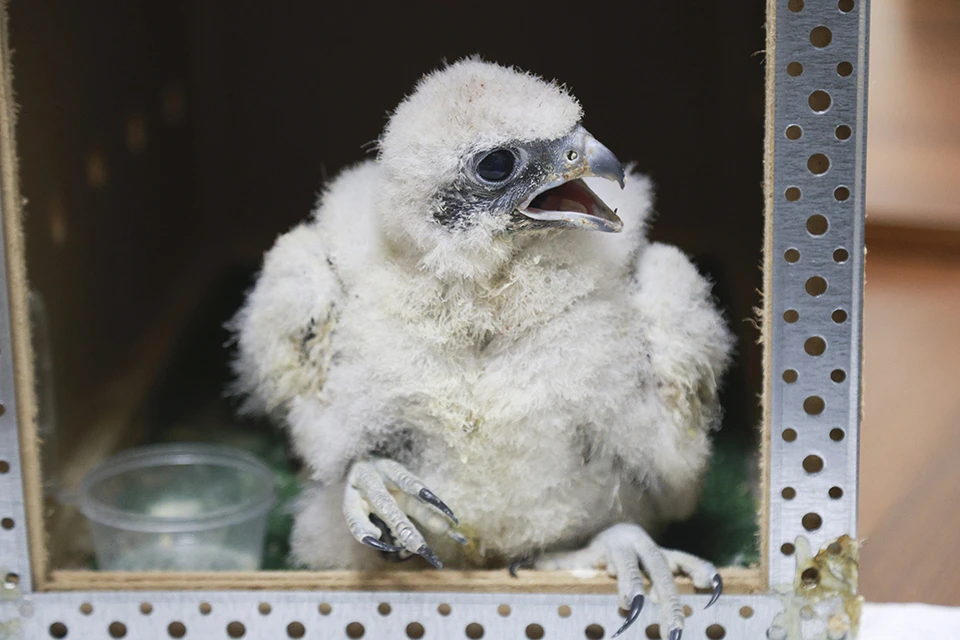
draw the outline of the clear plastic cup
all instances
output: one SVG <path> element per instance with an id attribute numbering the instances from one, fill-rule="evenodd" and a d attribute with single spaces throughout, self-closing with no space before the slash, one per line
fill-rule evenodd
<path id="1" fill-rule="evenodd" d="M 112 457 L 89 472 L 81 483 L 78 507 L 90 523 L 98 566 L 101 570 L 234 571 L 259 569 L 261 561 L 268 513 L 276 497 L 276 475 L 256 457 L 241 450 L 221 445 L 184 443 L 144 446 Z"/>

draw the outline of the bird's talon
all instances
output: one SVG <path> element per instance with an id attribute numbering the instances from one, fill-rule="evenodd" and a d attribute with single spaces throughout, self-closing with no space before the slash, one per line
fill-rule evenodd
<path id="1" fill-rule="evenodd" d="M 454 522 L 454 524 L 459 524 L 458 520 L 451 509 L 447 505 L 428 489 L 424 488 L 419 491 L 419 497 L 424 501 L 434 506 L 442 512 Z"/>
<path id="2" fill-rule="evenodd" d="M 424 558 L 429 563 L 437 569 L 442 569 L 443 566 L 441 561 L 435 552 L 425 544 L 422 544 L 417 550 L 417 554 Z"/>
<path id="3" fill-rule="evenodd" d="M 449 537 L 459 544 L 465 546 L 469 543 L 469 539 L 461 534 L 454 532 L 449 533 Z"/>
<path id="4" fill-rule="evenodd" d="M 528 555 L 511 562 L 508 568 L 509 574 L 514 578 L 518 578 L 518 570 L 522 568 L 533 568 L 534 565 L 532 560 Z"/>
<path id="5" fill-rule="evenodd" d="M 391 545 L 369 535 L 362 538 L 361 542 L 370 547 L 388 553 L 396 553 L 405 549 L 402 547 Z"/>
<path id="6" fill-rule="evenodd" d="M 644 596 L 641 594 L 637 594 L 632 600 L 629 612 L 622 626 L 613 634 L 612 638 L 616 638 L 629 628 L 637 619 L 643 607 L 644 601 Z M 674 640 L 672 635 L 670 640 Z"/>
<path id="7" fill-rule="evenodd" d="M 713 592 L 710 600 L 704 608 L 706 609 L 713 605 L 719 598 L 723 590 L 723 583 L 721 575 L 718 573 L 713 576 L 712 582 L 713 586 Z"/>
<path id="8" fill-rule="evenodd" d="M 681 640 L 682 634 L 682 629 L 678 628 L 675 628 L 669 631 L 669 640 Z"/>

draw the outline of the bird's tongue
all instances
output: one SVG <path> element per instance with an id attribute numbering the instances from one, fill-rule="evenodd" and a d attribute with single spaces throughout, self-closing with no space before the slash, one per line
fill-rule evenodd
<path id="1" fill-rule="evenodd" d="M 534 198 L 527 207 L 519 211 L 525 216 L 537 220 L 554 222 L 564 226 L 582 227 L 611 232 L 619 232 L 622 227 L 622 220 L 580 179 L 575 179 L 545 191 Z"/>
<path id="2" fill-rule="evenodd" d="M 599 201 L 598 197 L 587 187 L 583 181 L 579 179 L 564 183 L 559 186 L 541 193 L 531 203 L 530 208 L 549 211 L 569 211 L 589 214 Z"/>

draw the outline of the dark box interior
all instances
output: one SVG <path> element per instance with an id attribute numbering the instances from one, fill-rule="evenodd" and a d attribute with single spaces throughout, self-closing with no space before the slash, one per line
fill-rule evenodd
<path id="1" fill-rule="evenodd" d="M 222 393 L 228 379 L 225 321 L 232 315 L 275 236 L 308 216 L 325 177 L 369 156 L 365 143 L 376 139 L 390 111 L 423 73 L 446 61 L 475 53 L 567 83 L 585 107 L 585 126 L 618 155 L 651 175 L 658 186 L 653 238 L 680 245 L 714 281 L 716 294 L 739 338 L 738 359 L 724 386 L 726 416 L 702 509 L 692 522 L 673 528 L 674 544 L 724 562 L 755 558 L 754 542 L 761 357 L 754 317 L 761 285 L 764 2 L 728 3 L 546 3 L 413 5 L 409 3 L 369 4 L 91 0 L 86 2 L 13 0 L 9 6 L 19 118 L 18 135 L 30 283 L 43 305 L 46 328 L 34 332 L 42 375 L 49 354 L 50 376 L 40 375 L 41 429 L 50 512 L 52 566 L 86 566 L 89 550 L 76 535 L 77 514 L 61 504 L 89 466 L 118 449 L 157 439 L 264 439 L 275 444 L 268 454 L 285 462 L 281 436 L 265 425 L 239 421 Z M 734 482 L 751 514 L 731 519 L 724 497 Z"/>

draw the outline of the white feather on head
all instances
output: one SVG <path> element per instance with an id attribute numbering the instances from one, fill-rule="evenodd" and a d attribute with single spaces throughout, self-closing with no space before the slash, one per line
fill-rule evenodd
<path id="1" fill-rule="evenodd" d="M 423 76 L 415 89 L 394 111 L 379 141 L 378 161 L 384 172 L 384 190 L 378 196 L 383 225 L 387 234 L 418 247 L 421 266 L 441 276 L 481 277 L 496 269 L 522 239 L 498 237 L 505 220 L 493 217 L 478 220 L 468 229 L 460 229 L 455 234 L 437 224 L 431 215 L 436 205 L 436 186 L 452 183 L 461 169 L 462 162 L 477 152 L 511 142 L 555 139 L 567 133 L 580 121 L 582 110 L 577 100 L 563 87 L 526 72 L 470 57 Z"/>

